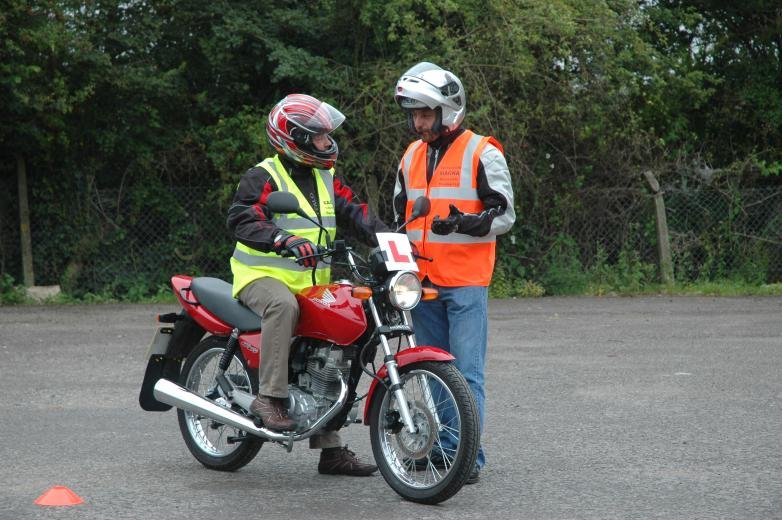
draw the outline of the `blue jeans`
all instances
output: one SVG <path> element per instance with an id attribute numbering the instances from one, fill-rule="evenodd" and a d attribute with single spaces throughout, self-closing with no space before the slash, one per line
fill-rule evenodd
<path id="1" fill-rule="evenodd" d="M 455 364 L 465 378 L 476 400 L 480 422 L 480 430 L 483 431 L 485 394 L 484 385 L 484 371 L 487 346 L 488 312 L 488 288 L 479 286 L 451 287 L 443 287 L 432 284 L 439 292 L 439 296 L 436 300 L 419 303 L 411 312 L 415 333 L 416 343 L 421 346 L 432 346 L 439 347 L 451 353 L 456 358 Z M 486 463 L 482 446 L 479 451 L 477 464 L 480 469 Z M 440 438 L 443 445 L 451 449 L 455 448 L 448 439 Z"/>

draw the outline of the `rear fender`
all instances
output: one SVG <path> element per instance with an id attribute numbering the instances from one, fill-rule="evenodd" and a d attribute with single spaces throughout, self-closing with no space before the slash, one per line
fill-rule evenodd
<path id="1" fill-rule="evenodd" d="M 454 356 L 441 348 L 428 346 L 419 346 L 400 351 L 394 357 L 397 363 L 398 368 L 402 368 L 415 363 L 427 361 L 442 362 L 449 362 L 455 360 Z M 367 396 L 364 413 L 364 424 L 369 425 L 369 411 L 371 408 L 378 382 L 378 378 L 373 378 L 368 391 Z M 383 380 L 387 379 L 387 369 L 384 364 L 377 372 L 377 377 Z"/>
<path id="2" fill-rule="evenodd" d="M 174 325 L 172 336 L 164 355 L 169 358 L 186 358 L 203 337 L 206 331 L 191 317 L 183 311 L 179 314 L 178 319 Z"/>
<path id="3" fill-rule="evenodd" d="M 148 362 L 139 396 L 139 403 L 142 409 L 149 411 L 167 411 L 173 407 L 158 401 L 153 396 L 154 385 L 161 377 L 176 382 L 179 380 L 182 362 L 203 337 L 205 330 L 182 310 L 173 327 L 164 327 L 159 330 L 165 334 L 158 334 L 155 339 L 169 337 L 166 344 L 159 340 L 155 341 L 150 349 Z"/>

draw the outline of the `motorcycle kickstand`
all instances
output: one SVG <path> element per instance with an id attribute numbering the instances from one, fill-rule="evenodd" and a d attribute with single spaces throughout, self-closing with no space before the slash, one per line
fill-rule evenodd
<path id="1" fill-rule="evenodd" d="M 274 442 L 280 445 L 285 448 L 285 449 L 288 453 L 292 452 L 295 433 L 291 432 L 288 437 L 288 441 L 281 441 L 275 440 Z"/>

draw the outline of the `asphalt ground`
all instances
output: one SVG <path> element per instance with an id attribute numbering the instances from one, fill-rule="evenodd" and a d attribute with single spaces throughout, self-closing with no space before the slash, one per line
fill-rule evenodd
<path id="1" fill-rule="evenodd" d="M 782 298 L 645 297 L 641 298 L 556 298 L 493 300 L 490 305 L 490 342 L 487 372 L 487 419 L 483 440 L 488 459 L 481 481 L 436 507 L 405 502 L 377 475 L 366 479 L 317 475 L 317 454 L 302 443 L 289 452 L 267 443 L 253 462 L 236 473 L 208 471 L 192 458 L 181 439 L 174 411 L 155 413 L 141 411 L 137 400 L 156 313 L 176 310 L 165 305 L 44 306 L 0 307 L 0 519 L 178 519 L 205 518 L 322 519 L 446 519 L 469 518 L 553 519 L 782 519 Z M 35 506 L 35 499 L 53 485 L 65 485 L 85 500 L 81 505 L 66 507 Z M 342 431 L 349 446 L 365 458 L 371 455 L 367 426 L 355 425 Z"/>

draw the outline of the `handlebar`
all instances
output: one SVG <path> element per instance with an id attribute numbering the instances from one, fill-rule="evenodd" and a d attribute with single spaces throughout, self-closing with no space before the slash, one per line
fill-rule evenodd
<path id="1" fill-rule="evenodd" d="M 347 263 L 353 276 L 366 283 L 372 281 L 372 278 L 364 275 L 359 271 L 359 266 L 354 259 L 358 257 L 362 264 L 368 265 L 368 262 L 354 252 L 352 247 L 346 244 L 345 240 L 335 240 L 328 246 L 313 244 L 315 250 L 315 254 L 300 257 L 300 260 L 304 260 L 314 258 L 319 261 L 329 257 L 341 254 L 345 254 L 347 259 Z M 293 257 L 294 255 L 285 249 L 280 255 L 283 257 Z"/>

